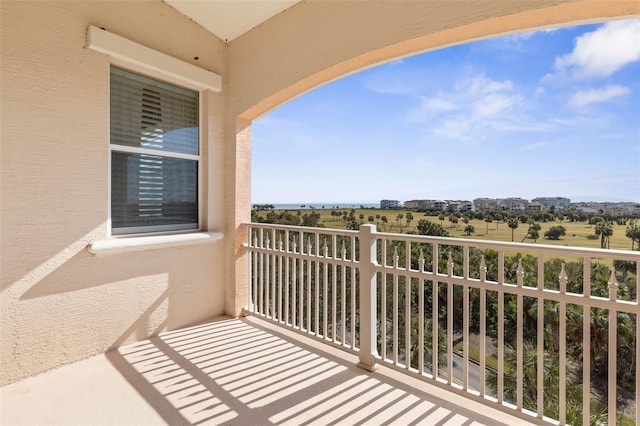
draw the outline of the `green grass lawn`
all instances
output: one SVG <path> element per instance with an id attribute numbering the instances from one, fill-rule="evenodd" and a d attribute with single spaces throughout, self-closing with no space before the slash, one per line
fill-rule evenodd
<path id="1" fill-rule="evenodd" d="M 447 230 L 451 237 L 510 242 L 512 241 L 512 232 L 506 223 L 494 221 L 488 224 L 482 220 L 474 219 L 469 224 L 474 226 L 475 232 L 468 237 L 464 232 L 465 225 L 460 219 L 457 227 L 452 227 L 447 218 L 441 222 L 437 216 L 427 216 L 419 212 L 412 212 L 413 220 L 407 228 L 406 219 L 407 210 L 355 209 L 356 220 L 360 223 L 360 214 L 364 215 L 363 223 L 368 223 L 368 216 L 374 216 L 373 224 L 377 225 L 378 231 L 396 233 L 414 231 L 419 220 L 424 219 L 440 224 Z M 594 234 L 595 226 L 584 222 L 573 222 L 565 221 L 539 222 L 542 228 L 539 233 L 540 237 L 535 243 L 552 245 L 596 248 L 600 248 L 600 239 L 588 239 L 587 237 Z M 626 225 L 614 225 L 614 232 L 610 240 L 610 249 L 631 250 L 631 240 L 625 236 Z M 331 208 L 314 210 L 322 215 L 320 222 L 328 228 L 345 229 L 346 225 L 344 221 L 331 216 Z M 566 235 L 559 240 L 550 240 L 543 238 L 544 233 L 552 226 L 561 225 L 566 228 Z M 522 242 L 529 225 L 520 223 L 513 233 L 513 242 Z M 386 216 L 388 220 L 386 227 L 375 215 Z M 399 214 L 404 215 L 399 223 L 396 219 Z M 525 243 L 534 243 L 534 240 L 526 239 Z M 351 209 L 335 209 L 350 212 Z M 307 213 L 307 210 L 302 210 L 302 214 Z"/>

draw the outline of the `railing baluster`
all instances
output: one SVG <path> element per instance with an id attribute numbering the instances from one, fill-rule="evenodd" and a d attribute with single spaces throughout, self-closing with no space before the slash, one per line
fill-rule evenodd
<path id="1" fill-rule="evenodd" d="M 271 286 L 271 318 L 275 319 L 277 315 L 276 314 L 276 266 L 275 268 L 276 260 L 276 255 L 272 252 L 276 249 L 275 229 L 270 232 L 272 236 L 268 239 L 273 242 L 273 247 L 268 247 L 272 250 L 269 254 L 269 259 L 268 266 L 271 271 L 271 277 L 269 279 Z"/>
<path id="2" fill-rule="evenodd" d="M 312 273 L 311 275 L 312 267 L 312 261 L 310 258 L 312 255 L 312 245 L 309 237 L 307 240 L 307 254 L 309 258 L 306 262 L 307 267 L 306 270 L 307 283 L 306 284 L 307 291 L 306 292 L 307 297 L 306 310 L 307 317 L 306 322 L 306 328 L 307 332 L 311 332 L 311 323 L 312 301 Z"/>
<path id="3" fill-rule="evenodd" d="M 516 404 L 519 411 L 523 410 L 523 348 L 524 344 L 523 339 L 523 294 L 517 294 L 517 342 L 516 346 L 517 350 L 517 366 L 516 370 L 517 378 L 517 390 L 516 394 L 517 398 Z M 524 284 L 524 270 L 522 264 L 522 258 L 519 258 L 516 274 L 518 287 L 522 288 Z"/>
<path id="4" fill-rule="evenodd" d="M 566 424 L 566 381 L 567 377 L 566 368 L 566 301 L 560 301 L 559 304 L 559 405 L 559 421 L 562 425 Z M 565 265 L 563 262 L 559 278 L 560 290 L 560 295 L 565 295 L 568 279 L 565 269 Z"/>
<path id="5" fill-rule="evenodd" d="M 331 338 L 334 343 L 337 342 L 336 330 L 337 324 L 337 271 L 338 266 L 336 262 L 333 262 L 332 267 L 332 320 L 332 331 Z M 332 250 L 333 260 L 337 260 L 337 236 L 334 234 L 332 237 Z"/>
<path id="6" fill-rule="evenodd" d="M 504 401 L 504 294 L 503 290 L 504 278 L 504 251 L 499 251 L 498 258 L 498 290 L 497 294 L 498 298 L 498 331 L 497 329 L 498 337 L 498 381 L 497 388 L 498 396 L 497 394 L 498 403 L 502 405 Z"/>
<path id="7" fill-rule="evenodd" d="M 448 383 L 451 384 L 454 382 L 453 373 L 453 322 L 454 318 L 453 283 L 447 281 L 446 285 L 447 291 L 447 357 L 448 361 L 447 366 L 447 373 Z M 451 252 L 448 253 L 447 268 L 447 275 L 450 279 L 453 275 L 453 264 Z"/>
<path id="8" fill-rule="evenodd" d="M 405 368 L 410 369 L 411 352 L 410 348 L 411 330 L 411 279 L 409 275 L 405 275 L 405 347 Z M 410 241 L 405 241 L 405 270 L 409 270 L 411 263 L 410 254 L 411 256 Z"/>
<path id="9" fill-rule="evenodd" d="M 258 270 L 259 260 L 259 254 L 254 252 L 252 256 L 253 268 L 253 278 L 252 282 L 253 288 L 253 297 L 251 310 L 254 312 L 259 312 L 258 295 L 258 283 L 261 275 Z M 254 233 L 253 244 L 254 247 L 258 247 L 258 239 L 257 234 Z"/>
<path id="10" fill-rule="evenodd" d="M 278 302 L 278 322 L 283 323 L 282 313 L 283 297 L 282 291 L 283 281 L 283 265 L 284 257 L 282 253 L 283 251 L 283 242 L 280 234 L 278 241 L 278 251 L 280 254 L 278 258 L 278 279 L 277 286 L 278 296 L 277 294 Z"/>
<path id="11" fill-rule="evenodd" d="M 463 381 L 463 389 L 468 391 L 469 385 L 469 316 L 471 309 L 469 295 L 469 288 L 466 286 L 462 286 L 463 292 Z M 469 278 L 469 247 L 465 245 L 463 248 L 463 276 L 465 280 Z"/>
<path id="12" fill-rule="evenodd" d="M 329 307 L 328 292 L 329 282 L 328 277 L 329 261 L 328 263 L 329 250 L 325 238 L 324 242 L 323 251 L 324 262 L 323 267 L 323 338 L 326 339 L 328 338 L 328 311 Z"/>
<path id="13" fill-rule="evenodd" d="M 438 360 L 440 348 L 439 347 L 439 309 L 438 298 L 439 282 L 435 278 L 432 282 L 432 340 L 432 372 L 433 378 L 437 380 L 439 376 L 439 364 Z M 437 276 L 438 272 L 438 268 L 439 248 L 437 243 L 433 243 L 432 248 L 432 267 L 434 276 Z"/>
<path id="14" fill-rule="evenodd" d="M 284 240 L 285 242 L 285 252 L 287 255 L 285 264 L 284 268 L 285 272 L 284 282 L 285 280 L 284 312 L 284 320 L 285 324 L 293 325 L 289 316 L 290 296 L 290 258 L 291 250 L 290 243 L 289 230 L 285 230 Z"/>
<path id="15" fill-rule="evenodd" d="M 617 405 L 616 406 L 617 398 L 617 358 L 617 312 L 614 308 L 609 310 L 608 333 L 608 419 L 610 425 L 615 425 L 616 421 Z M 610 277 L 608 281 L 609 296 L 609 300 L 613 301 L 617 301 L 618 282 L 615 276 L 615 267 L 612 266 Z"/>
<path id="16" fill-rule="evenodd" d="M 583 424 L 590 424 L 591 375 L 591 352 L 590 348 L 591 342 L 591 308 L 587 305 L 583 305 L 583 365 L 583 391 L 582 395 L 583 409 Z M 585 256 L 583 260 L 583 297 L 587 299 L 591 297 L 591 257 Z"/>
<path id="17" fill-rule="evenodd" d="M 341 268 L 341 345 L 345 346 L 346 328 L 346 287 L 347 283 L 346 276 L 346 267 L 344 263 Z M 343 261 L 346 260 L 346 255 L 347 251 L 343 240 L 341 251 L 341 258 Z"/>
<path id="18" fill-rule="evenodd" d="M 393 336 L 393 364 L 398 365 L 398 307 L 398 276 L 397 272 L 399 268 L 399 258 L 397 248 L 394 245 L 393 264 L 394 271 L 393 278 Z"/>
<path id="19" fill-rule="evenodd" d="M 261 315 L 265 316 L 265 308 L 264 285 L 265 276 L 264 272 L 264 256 L 265 256 L 263 252 L 261 252 L 259 258 L 260 281 L 259 286 L 259 311 Z M 259 239 L 260 248 L 264 248 L 264 230 L 260 228 Z"/>
<path id="20" fill-rule="evenodd" d="M 544 255 L 539 253 L 537 263 L 537 272 L 538 290 L 540 295 L 537 300 L 537 418 L 542 419 L 544 415 L 544 330 L 544 307 L 545 309 L 544 287 L 545 283 L 544 278 Z"/>
<path id="21" fill-rule="evenodd" d="M 265 247 L 267 251 L 265 255 L 264 273 L 265 279 L 265 303 L 264 312 L 265 316 L 269 318 L 273 318 L 271 308 L 272 302 L 270 299 L 270 292 L 272 284 L 271 277 L 271 260 L 272 254 L 270 253 L 271 247 L 270 243 L 271 243 L 269 232 L 267 232 L 265 236 Z"/>
<path id="22" fill-rule="evenodd" d="M 314 316 L 315 314 L 314 334 L 319 335 L 321 334 L 320 328 L 319 323 L 320 325 L 320 256 L 321 258 L 320 250 L 319 233 L 315 233 L 315 245 L 316 249 L 315 256 L 315 288 Z"/>
<path id="23" fill-rule="evenodd" d="M 421 376 L 424 374 L 424 318 L 425 315 L 424 310 L 424 278 L 419 278 L 419 293 L 418 297 L 419 309 L 418 317 L 419 321 L 418 340 L 418 371 Z M 423 273 L 425 272 L 424 268 L 425 262 L 423 251 L 421 247 L 420 251 L 420 255 L 418 263 L 420 272 Z"/>
<path id="24" fill-rule="evenodd" d="M 355 318 L 356 306 L 356 268 L 352 266 L 350 269 L 351 273 L 351 307 L 350 311 L 351 339 L 351 343 L 350 347 L 355 350 L 356 323 Z M 352 249 L 351 259 L 354 261 L 356 260 L 356 244 L 355 237 L 352 237 L 351 245 Z"/>
<path id="25" fill-rule="evenodd" d="M 304 235 L 302 231 L 300 231 L 299 236 L 299 250 L 301 257 L 298 262 L 299 271 L 298 276 L 298 328 L 303 331 L 304 327 L 304 290 L 305 276 L 304 272 L 305 270 L 304 266 L 306 261 L 303 259 L 302 255 L 304 255 Z"/>
<path id="26" fill-rule="evenodd" d="M 483 286 L 480 290 L 480 306 L 479 310 L 480 320 L 480 346 L 479 350 L 480 364 L 479 378 L 480 386 L 480 396 L 485 397 L 486 379 L 486 291 Z M 484 255 L 482 254 L 480 266 L 480 281 L 482 284 L 486 283 L 487 268 Z"/>
<path id="27" fill-rule="evenodd" d="M 291 291 L 291 296 L 292 300 L 291 305 L 291 323 L 294 328 L 298 327 L 297 326 L 297 286 L 298 282 L 297 277 L 297 263 L 302 261 L 295 258 L 297 257 L 292 257 L 292 268 Z M 293 241 L 292 246 L 293 254 L 297 254 L 297 239 L 296 235 L 293 235 Z"/>
<path id="28" fill-rule="evenodd" d="M 381 287 L 381 356 L 383 361 L 387 359 L 387 286 L 388 274 L 385 272 L 381 273 L 382 278 Z M 383 238 L 382 243 L 381 263 L 383 267 L 387 267 L 387 248 L 388 240 Z"/>

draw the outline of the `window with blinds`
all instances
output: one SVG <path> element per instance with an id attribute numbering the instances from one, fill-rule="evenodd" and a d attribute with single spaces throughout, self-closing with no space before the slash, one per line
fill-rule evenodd
<path id="1" fill-rule="evenodd" d="M 111 194 L 111 213 L 112 235 L 198 229 L 199 111 L 199 93 L 111 66 L 110 108 Z"/>

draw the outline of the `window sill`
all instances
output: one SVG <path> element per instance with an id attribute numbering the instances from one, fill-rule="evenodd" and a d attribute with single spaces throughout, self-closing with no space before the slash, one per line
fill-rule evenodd
<path id="1" fill-rule="evenodd" d="M 222 232 L 199 232 L 195 233 L 141 237 L 123 238 L 94 241 L 87 246 L 87 250 L 92 254 L 98 256 L 150 250 L 155 249 L 192 245 L 212 243 L 223 238 Z"/>

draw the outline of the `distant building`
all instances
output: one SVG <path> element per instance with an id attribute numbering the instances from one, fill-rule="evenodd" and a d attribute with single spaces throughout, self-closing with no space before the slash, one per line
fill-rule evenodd
<path id="1" fill-rule="evenodd" d="M 394 209 L 401 208 L 402 206 L 399 200 L 381 200 L 380 203 L 380 208 L 383 209 Z"/>
<path id="2" fill-rule="evenodd" d="M 432 210 L 436 210 L 441 211 L 446 209 L 449 203 L 447 201 L 439 200 L 435 200 L 422 199 L 418 200 L 409 200 L 404 203 L 405 208 L 410 209 L 422 211 Z"/>
<path id="3" fill-rule="evenodd" d="M 545 209 L 545 207 L 542 203 L 538 202 L 532 202 L 527 205 L 527 210 L 532 211 L 541 211 Z"/>
<path id="4" fill-rule="evenodd" d="M 532 202 L 537 202 L 542 204 L 548 209 L 553 206 L 556 209 L 567 209 L 571 206 L 571 202 L 569 198 L 561 197 L 537 197 L 532 200 Z"/>
<path id="5" fill-rule="evenodd" d="M 460 207 L 460 203 L 456 201 L 449 201 L 447 207 L 447 211 L 450 213 L 456 213 L 458 212 Z"/>
<path id="6" fill-rule="evenodd" d="M 518 197 L 509 197 L 511 198 L 499 199 L 498 202 L 500 209 L 508 211 L 517 211 L 524 210 L 526 205 L 528 205 L 529 201 Z"/>
<path id="7" fill-rule="evenodd" d="M 470 201 L 468 201 L 464 200 L 466 201 L 461 201 L 459 205 L 459 212 L 463 213 L 466 212 L 473 211 L 474 209 L 474 204 Z"/>
<path id="8" fill-rule="evenodd" d="M 440 200 L 434 200 L 432 209 L 435 210 L 441 211 L 447 209 L 448 203 L 448 202 Z"/>
<path id="9" fill-rule="evenodd" d="M 636 212 L 640 211 L 640 203 L 634 202 L 578 202 L 574 203 L 571 203 L 571 207 L 579 211 L 587 213 L 596 213 L 602 211 L 619 211 Z"/>
<path id="10" fill-rule="evenodd" d="M 490 208 L 490 206 L 495 206 L 499 203 L 497 199 L 489 198 L 477 198 L 473 200 L 473 204 L 476 210 L 484 210 Z"/>
<path id="11" fill-rule="evenodd" d="M 426 210 L 426 204 L 427 200 L 408 200 L 410 201 L 405 201 L 404 205 L 406 209 L 417 210 Z"/>

